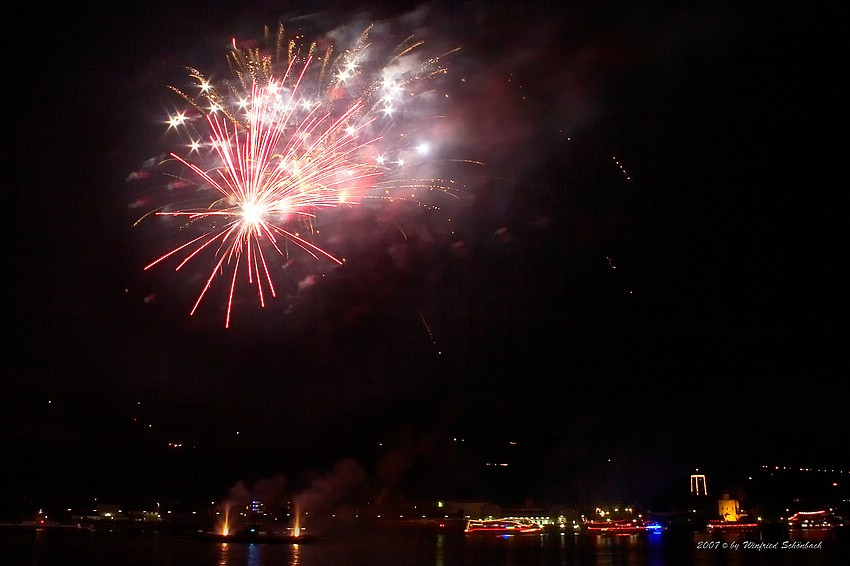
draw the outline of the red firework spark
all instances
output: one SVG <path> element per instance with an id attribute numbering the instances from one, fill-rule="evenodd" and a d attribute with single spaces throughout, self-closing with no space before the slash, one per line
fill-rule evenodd
<path id="1" fill-rule="evenodd" d="M 362 188 L 371 186 L 381 170 L 363 150 L 381 139 L 361 135 L 372 119 L 362 115 L 362 103 L 358 100 L 337 118 L 322 110 L 320 102 L 309 103 L 297 94 L 301 77 L 289 92 L 275 79 L 263 86 L 252 84 L 247 111 L 247 129 L 243 131 L 220 113 L 211 112 L 205 117 L 209 128 L 209 140 L 219 164 L 211 170 L 205 170 L 175 154 L 170 154 L 190 169 L 205 183 L 221 195 L 211 206 L 203 209 L 159 211 L 157 215 L 184 216 L 193 222 L 210 219 L 212 228 L 149 264 L 147 269 L 176 254 L 184 253 L 177 270 L 207 248 L 215 248 L 216 261 L 191 312 L 195 312 L 215 278 L 230 265 L 231 278 L 225 326 L 229 326 L 234 291 L 240 271 L 245 271 L 248 281 L 256 287 L 261 305 L 265 304 L 265 292 L 275 296 L 274 284 L 269 271 L 264 250 L 272 249 L 281 255 L 278 238 L 287 238 L 314 256 L 322 255 L 340 264 L 340 260 L 285 227 L 295 217 L 312 217 L 318 209 L 356 203 Z M 309 58 L 302 70 L 302 77 L 310 63 Z M 306 108 L 304 117 L 295 115 Z"/>

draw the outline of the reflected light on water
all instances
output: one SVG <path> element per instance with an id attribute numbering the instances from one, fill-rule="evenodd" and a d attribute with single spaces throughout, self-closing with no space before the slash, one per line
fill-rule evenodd
<path id="1" fill-rule="evenodd" d="M 593 536 L 590 540 L 593 551 L 592 555 L 594 559 L 593 564 L 597 566 L 611 566 L 623 564 L 646 564 L 650 566 L 664 566 L 663 557 L 660 551 L 660 536 L 654 535 L 622 534 L 600 534 Z M 570 563 L 562 558 L 563 565 Z"/>
<path id="2" fill-rule="evenodd" d="M 258 544 L 249 544 L 247 550 L 247 559 L 246 566 L 262 566 L 262 545 Z"/>
<path id="3" fill-rule="evenodd" d="M 435 566 L 445 566 L 445 538 L 444 534 L 440 533 L 436 535 L 436 551 Z"/>
<path id="4" fill-rule="evenodd" d="M 658 566 L 766 566 L 780 563 L 784 566 L 846 566 L 850 547 L 843 531 L 826 530 L 702 533 L 677 532 L 597 535 L 561 533 L 503 538 L 497 536 L 469 537 L 458 531 L 433 532 L 404 528 L 393 529 L 369 528 L 352 531 L 335 531 L 311 544 L 260 544 L 194 540 L 181 535 L 146 532 L 119 532 L 47 529 L 23 533 L 17 529 L 0 532 L 0 564 L 68 564 L 146 566 L 157 564 L 223 566 L 439 566 Z M 786 541 L 819 544 L 810 549 L 788 550 L 757 550 L 744 545 L 762 542 L 776 546 Z"/>
<path id="5" fill-rule="evenodd" d="M 289 563 L 288 562 L 289 566 L 301 566 L 301 555 L 302 551 L 299 544 L 292 544 L 292 552 L 291 559 Z"/>
<path id="6" fill-rule="evenodd" d="M 229 566 L 230 563 L 229 560 L 230 549 L 228 543 L 222 543 L 220 547 L 218 566 Z"/>

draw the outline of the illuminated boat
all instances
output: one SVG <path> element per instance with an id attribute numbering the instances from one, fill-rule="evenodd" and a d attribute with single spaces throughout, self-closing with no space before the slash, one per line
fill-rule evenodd
<path id="1" fill-rule="evenodd" d="M 749 531 L 758 530 L 760 526 L 758 523 L 739 521 L 710 520 L 707 525 L 707 529 L 711 531 Z"/>
<path id="2" fill-rule="evenodd" d="M 817 511 L 801 511 L 796 513 L 788 519 L 787 525 L 789 529 L 796 530 L 832 530 L 836 524 L 835 518 L 831 512 L 826 510 L 821 510 Z"/>
<path id="3" fill-rule="evenodd" d="M 303 533 L 297 535 L 293 534 L 277 534 L 251 529 L 225 534 L 217 532 L 200 531 L 194 534 L 194 538 L 209 542 L 243 544 L 302 544 L 312 542 L 318 538 L 315 535 Z"/>
<path id="4" fill-rule="evenodd" d="M 588 533 L 603 534 L 634 534 L 648 532 L 658 532 L 662 530 L 661 525 L 640 520 L 619 519 L 621 520 L 591 521 L 585 522 L 585 529 Z"/>
<path id="5" fill-rule="evenodd" d="M 503 519 L 481 520 L 468 520 L 463 533 L 474 535 L 481 534 L 510 535 L 515 535 L 538 534 L 542 532 L 542 526 L 531 521 L 501 518 Z"/>

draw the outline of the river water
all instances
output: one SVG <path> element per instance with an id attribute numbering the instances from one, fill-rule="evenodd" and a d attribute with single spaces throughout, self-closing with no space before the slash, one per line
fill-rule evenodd
<path id="1" fill-rule="evenodd" d="M 786 532 L 771 536 L 760 534 L 726 533 L 720 538 L 698 533 L 669 533 L 614 536 L 552 532 L 531 536 L 466 536 L 459 532 L 412 528 L 376 528 L 335 532 L 307 544 L 224 544 L 197 540 L 188 535 L 147 532 L 94 532 L 79 530 L 0 529 L 0 565 L 7 566 L 422 566 L 716 566 L 724 565 L 845 566 L 850 563 L 850 545 L 843 530 L 807 539 L 788 537 Z"/>

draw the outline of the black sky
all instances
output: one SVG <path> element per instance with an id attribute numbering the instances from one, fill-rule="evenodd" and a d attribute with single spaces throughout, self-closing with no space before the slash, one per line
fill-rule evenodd
<path id="1" fill-rule="evenodd" d="M 483 460 L 500 455 L 517 461 L 518 496 L 577 498 L 591 489 L 635 489 L 635 498 L 657 496 L 693 467 L 771 464 L 848 465 L 846 451 L 835 444 L 848 430 L 842 366 L 838 235 L 820 191 L 833 184 L 830 143 L 813 136 L 815 116 L 828 101 L 812 94 L 811 56 L 829 41 L 788 33 L 806 20 L 769 2 L 746 6 L 707 3 L 573 3 L 557 9 L 538 2 L 497 8 L 486 3 L 434 4 L 414 30 L 432 41 L 463 46 L 457 65 L 473 79 L 457 96 L 456 119 L 467 122 L 469 137 L 457 145 L 485 161 L 488 181 L 471 182 L 472 198 L 454 211 L 462 242 L 411 240 L 403 270 L 386 251 L 389 234 L 375 231 L 344 269 L 330 274 L 288 315 L 281 304 L 260 310 L 246 300 L 232 329 L 222 329 L 222 312 L 213 307 L 189 318 L 194 291 L 174 273 L 142 274 L 153 253 L 149 234 L 133 230 L 133 190 L 124 180 L 157 150 L 168 85 L 188 65 L 204 68 L 222 64 L 229 38 L 261 36 L 263 26 L 304 15 L 330 29 L 363 11 L 400 22 L 414 5 L 352 11 L 343 3 L 315 11 L 306 6 L 155 3 L 89 9 L 62 7 L 26 18 L 7 84 L 6 193 L 13 206 L 7 222 L 4 309 L 7 332 L 3 397 L 5 472 L 21 500 L 77 495 L 217 497 L 237 481 L 330 470 L 340 461 L 354 458 L 373 478 L 412 492 L 465 494 Z M 598 471 L 610 459 L 623 465 L 607 475 Z M 502 454 L 511 439 L 523 452 Z"/>

